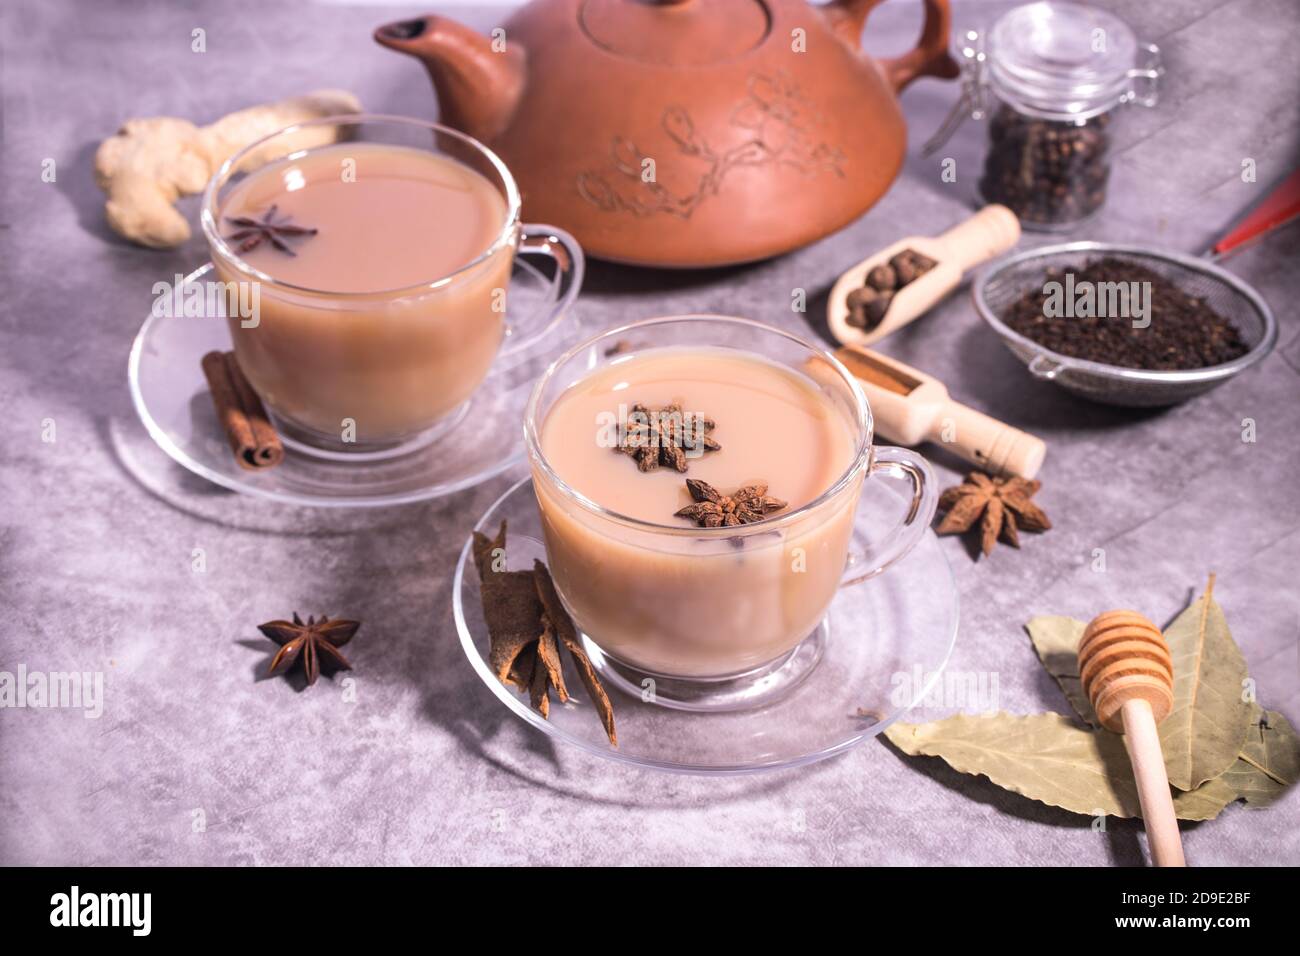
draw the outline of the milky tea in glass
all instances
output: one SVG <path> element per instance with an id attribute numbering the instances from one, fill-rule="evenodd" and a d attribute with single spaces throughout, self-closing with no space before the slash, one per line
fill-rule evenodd
<path id="1" fill-rule="evenodd" d="M 330 446 L 351 428 L 354 447 L 363 449 L 401 442 L 426 431 L 459 408 L 486 376 L 504 337 L 505 295 L 515 248 L 508 230 L 509 201 L 502 183 L 489 178 L 495 171 L 482 163 L 483 173 L 445 152 L 386 142 L 343 142 L 281 157 L 226 185 L 215 208 L 215 226 L 224 243 L 213 243 L 213 262 L 222 281 L 261 281 L 260 316 L 255 328 L 234 317 L 229 320 L 238 365 L 281 425 L 314 444 Z M 234 220 L 265 219 L 273 210 L 274 220 L 316 230 L 312 235 L 281 235 L 286 250 L 265 239 L 249 250 Z M 466 145 L 460 155 L 471 159 L 474 151 Z"/>
<path id="2" fill-rule="evenodd" d="M 524 427 L 549 568 L 564 603 L 582 632 L 619 671 L 626 689 L 645 694 L 647 675 L 674 679 L 655 682 L 655 701 L 692 710 L 728 709 L 761 701 L 807 672 L 806 667 L 784 670 L 806 638 L 826 638 L 822 624 L 837 590 L 877 575 L 908 554 L 927 531 L 938 500 L 934 477 L 924 458 L 909 449 L 874 446 L 870 407 L 852 375 L 824 349 L 762 322 L 726 316 L 692 315 L 651 319 L 608 330 L 572 348 L 551 365 L 535 386 L 526 409 Z M 637 405 L 652 410 L 677 405 L 685 415 L 711 418 L 718 450 L 701 450 L 697 429 L 685 474 L 665 465 L 645 472 L 617 444 Z M 692 503 L 686 478 L 701 479 L 725 496 L 757 483 L 786 506 L 755 523 L 707 528 L 674 513 Z M 866 479 L 900 506 L 897 521 L 885 528 L 856 514 Z M 896 496 L 881 479 L 904 485 L 908 493 Z M 845 634 L 831 639 L 870 639 L 868 634 Z"/>

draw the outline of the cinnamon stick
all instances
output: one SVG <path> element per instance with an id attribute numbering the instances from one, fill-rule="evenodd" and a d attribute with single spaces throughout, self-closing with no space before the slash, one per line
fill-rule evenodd
<path id="1" fill-rule="evenodd" d="M 248 470 L 260 470 L 278 465 L 284 458 L 284 448 L 260 400 L 239 368 L 233 352 L 211 351 L 202 358 L 202 366 L 220 423 L 239 464 Z"/>
<path id="2" fill-rule="evenodd" d="M 613 707 L 583 646 L 574 624 L 561 602 L 548 569 L 540 560 L 535 560 L 534 570 L 537 592 L 549 622 L 575 662 L 579 676 L 591 696 L 592 703 L 598 713 L 611 744 L 617 748 L 617 737 Z"/>
<path id="3" fill-rule="evenodd" d="M 239 367 L 234 352 L 225 352 L 227 367 L 241 406 L 247 416 L 251 427 L 256 450 L 253 459 L 255 467 L 264 468 L 274 467 L 284 459 L 284 447 L 260 399 L 249 383 Z"/>

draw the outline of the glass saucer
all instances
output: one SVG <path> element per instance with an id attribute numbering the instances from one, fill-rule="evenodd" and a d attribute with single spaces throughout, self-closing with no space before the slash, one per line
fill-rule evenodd
<path id="1" fill-rule="evenodd" d="M 566 683 L 577 696 L 567 704 L 552 703 L 549 720 L 529 708 L 527 697 L 497 680 L 490 667 L 478 580 L 467 540 L 458 561 L 453 582 L 453 611 L 462 646 L 476 673 L 506 707 L 541 732 L 592 753 L 629 764 L 671 771 L 707 774 L 741 774 L 799 766 L 838 754 L 879 733 L 926 697 L 949 659 L 958 627 L 958 595 L 951 571 L 934 534 L 928 531 L 913 551 L 879 576 L 840 589 L 821 628 L 810 638 L 821 655 L 793 687 L 777 699 L 753 709 L 708 713 L 671 709 L 626 692 L 620 680 L 603 680 L 614 706 L 619 746 L 612 748 L 570 662 L 566 658 Z M 539 516 L 530 477 L 508 490 L 480 519 L 475 529 L 493 536 L 503 518 L 508 523 L 507 562 L 510 569 L 530 569 L 535 558 L 545 559 Z M 907 504 L 891 490 L 866 481 L 854 533 L 854 547 L 862 550 L 873 537 L 872 528 L 890 527 Z"/>
<path id="2" fill-rule="evenodd" d="M 430 499 L 465 489 L 497 475 L 524 459 L 522 425 L 524 408 L 533 382 L 572 337 L 576 324 L 568 314 L 543 330 L 527 329 L 513 350 L 509 336 L 488 377 L 455 417 L 440 427 L 436 439 L 395 457 L 359 454 L 354 458 L 309 451 L 291 439 L 285 442 L 286 456 L 278 467 L 252 472 L 237 465 L 217 419 L 200 364 L 202 356 L 210 350 L 232 348 L 225 318 L 160 317 L 150 313 L 136 338 L 129 359 L 129 385 L 135 408 L 152 439 L 175 461 L 201 477 L 229 489 L 286 503 L 339 507 L 384 506 Z M 553 287 L 541 270 L 516 257 L 510 288 L 512 334 L 534 317 L 545 317 L 555 302 Z M 210 262 L 183 279 L 186 285 L 202 281 L 212 269 Z"/>

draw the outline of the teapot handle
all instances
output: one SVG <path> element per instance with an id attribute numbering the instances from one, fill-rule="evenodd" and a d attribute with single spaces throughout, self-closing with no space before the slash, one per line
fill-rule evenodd
<path id="1" fill-rule="evenodd" d="M 878 63 L 896 94 L 918 77 L 927 75 L 943 78 L 956 78 L 960 73 L 960 68 L 949 52 L 949 39 L 951 18 L 948 0 L 924 0 L 925 18 L 921 36 L 916 47 L 900 57 L 884 59 Z M 860 48 L 862 32 L 868 13 L 882 0 L 831 0 L 823 9 L 836 33 L 854 49 Z"/>
<path id="2" fill-rule="evenodd" d="M 924 0 L 925 18 L 921 36 L 916 47 L 899 57 L 883 59 L 880 64 L 895 92 L 900 92 L 914 80 L 922 76 L 931 76 L 947 79 L 956 78 L 960 73 L 960 68 L 949 52 L 951 17 L 948 0 Z"/>

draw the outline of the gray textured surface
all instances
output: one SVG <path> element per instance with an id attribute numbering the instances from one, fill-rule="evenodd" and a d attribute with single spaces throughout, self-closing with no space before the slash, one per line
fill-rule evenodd
<path id="1" fill-rule="evenodd" d="M 3 311 L 0 507 L 0 670 L 103 670 L 108 678 L 102 719 L 59 710 L 0 710 L 0 861 L 23 863 L 941 863 L 1137 863 L 1144 858 L 1139 828 L 1123 822 L 1098 835 L 1083 821 L 871 742 L 842 758 L 797 772 L 723 781 L 636 772 L 552 746 L 504 711 L 463 660 L 449 615 L 450 570 L 462 537 L 505 482 L 429 505 L 346 515 L 284 508 L 218 491 L 158 457 L 128 462 L 119 449 L 140 444 L 125 384 L 126 350 L 148 307 L 151 283 L 204 261 L 201 242 L 164 254 L 136 249 L 107 235 L 89 170 L 95 144 L 127 116 L 164 113 L 206 120 L 255 101 L 331 84 L 356 89 L 369 107 L 432 117 L 435 107 L 416 65 L 371 44 L 369 29 L 409 9 L 224 4 L 24 2 L 5 5 Z M 944 542 L 962 591 L 963 621 L 953 667 L 997 672 L 1003 708 L 1020 713 L 1066 707 L 1019 628 L 1034 613 L 1090 614 L 1108 606 L 1135 606 L 1168 620 L 1215 569 L 1219 596 L 1266 704 L 1300 721 L 1300 620 L 1297 613 L 1300 340 L 1296 230 L 1230 262 L 1272 302 L 1283 328 L 1279 350 L 1263 366 L 1186 406 L 1143 415 L 1088 406 L 1027 378 L 960 296 L 887 342 L 886 350 L 945 378 L 958 398 L 1042 435 L 1050 445 L 1041 497 L 1057 529 L 975 565 L 957 539 Z M 1134 119 L 1106 214 L 1078 235 L 1199 248 L 1261 189 L 1239 181 L 1242 157 L 1256 158 L 1264 184 L 1296 164 L 1300 29 L 1293 0 L 1124 4 L 1142 34 L 1162 44 L 1169 69 L 1163 105 Z M 959 183 L 940 183 L 936 164 L 912 154 L 897 186 L 866 218 L 807 250 L 751 268 L 703 275 L 659 275 L 596 266 L 579 310 L 588 324 L 683 311 L 733 312 L 805 329 L 788 308 L 792 287 L 809 289 L 814 318 L 837 271 L 898 236 L 937 233 L 963 215 L 983 134 L 969 127 L 947 152 L 959 159 Z M 285 680 L 258 681 L 270 649 L 254 625 L 295 608 L 356 616 L 366 622 L 353 647 L 357 699 L 350 704 L 329 680 L 301 695 Z M 1300 864 L 1296 796 L 1269 812 L 1232 807 L 1217 821 L 1185 829 L 1189 860 L 1202 864 Z M 954 87 L 923 80 L 903 97 L 918 142 L 954 98 Z M 889 4 L 868 30 L 872 50 L 902 49 L 920 16 L 911 4 Z M 190 29 L 207 29 L 208 54 L 189 53 Z M 1258 421 L 1258 442 L 1241 442 L 1242 418 Z M 41 161 L 57 160 L 57 184 L 40 181 Z M 190 571 L 193 548 L 207 552 L 206 573 Z M 464 17 L 484 28 L 501 18 L 480 10 Z M 42 420 L 55 420 L 57 442 L 41 442 Z M 1093 549 L 1106 549 L 1106 573 L 1091 570 Z M 936 452 L 945 479 L 960 470 Z"/>

